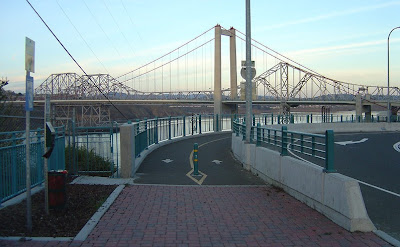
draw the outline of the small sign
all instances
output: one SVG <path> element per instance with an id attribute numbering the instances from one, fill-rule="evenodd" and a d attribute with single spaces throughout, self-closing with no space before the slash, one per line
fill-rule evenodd
<path id="1" fill-rule="evenodd" d="M 25 49 L 25 70 L 28 72 L 30 72 L 34 73 L 35 71 L 35 42 L 27 37 L 26 36 Z"/>
<path id="2" fill-rule="evenodd" d="M 33 111 L 33 98 L 34 92 L 33 77 L 27 75 L 26 78 L 26 85 L 25 106 L 25 110 L 28 111 Z"/>

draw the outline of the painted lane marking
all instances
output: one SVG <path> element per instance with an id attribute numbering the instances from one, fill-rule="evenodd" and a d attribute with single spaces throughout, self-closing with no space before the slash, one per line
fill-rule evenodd
<path id="1" fill-rule="evenodd" d="M 215 163 L 217 165 L 221 164 L 223 162 L 219 160 L 213 160 L 212 163 Z"/>
<path id="2" fill-rule="evenodd" d="M 369 184 L 365 182 L 355 179 L 358 182 L 365 185 L 376 189 L 381 191 L 395 196 L 400 198 L 400 194 L 384 189 L 374 185 Z"/>
<path id="3" fill-rule="evenodd" d="M 347 176 L 355 180 L 360 183 L 370 187 L 381 191 L 395 196 L 400 198 L 400 194 L 390 191 L 374 185 L 364 182 L 360 180 L 358 180 L 349 176 Z M 318 165 L 311 162 L 295 154 L 290 150 L 290 144 L 291 146 L 290 142 L 287 146 L 287 148 L 288 152 L 297 158 L 305 162 L 313 165 L 318 166 Z M 400 151 L 400 141 L 393 146 L 395 146 L 397 144 L 397 149 L 398 147 Z"/>
<path id="4" fill-rule="evenodd" d="M 173 160 L 169 159 L 166 159 L 162 160 L 163 162 L 168 164 L 169 163 L 173 162 Z"/>
<path id="5" fill-rule="evenodd" d="M 189 161 L 191 168 L 191 170 L 185 175 L 187 176 L 191 179 L 196 183 L 200 185 L 203 183 L 207 176 L 207 175 L 199 170 L 199 172 L 202 176 L 200 180 L 198 180 L 192 176 L 191 175 L 194 171 L 193 157 L 194 151 L 195 150 L 192 150 L 189 156 Z M 224 137 L 226 138 L 222 138 L 210 141 L 202 144 L 198 146 L 198 149 L 203 146 L 214 142 L 223 140 L 231 138 L 232 137 Z"/>
<path id="6" fill-rule="evenodd" d="M 400 142 L 398 142 L 394 144 L 393 147 L 397 152 L 400 152 Z"/>
<path id="7" fill-rule="evenodd" d="M 335 142 L 336 144 L 344 146 L 346 145 L 357 144 L 366 142 L 368 139 L 369 138 L 364 138 L 358 141 L 347 141 L 339 142 Z"/>

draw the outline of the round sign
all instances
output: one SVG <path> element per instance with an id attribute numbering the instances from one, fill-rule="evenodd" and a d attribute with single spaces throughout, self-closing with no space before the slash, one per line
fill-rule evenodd
<path id="1" fill-rule="evenodd" d="M 241 70 L 241 75 L 243 79 L 246 79 L 246 67 L 242 67 Z M 252 79 L 254 78 L 256 74 L 256 70 L 255 68 L 251 68 L 251 79 Z"/>

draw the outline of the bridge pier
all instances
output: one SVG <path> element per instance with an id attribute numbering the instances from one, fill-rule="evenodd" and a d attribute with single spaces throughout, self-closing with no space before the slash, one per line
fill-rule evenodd
<path id="1" fill-rule="evenodd" d="M 358 122 L 362 121 L 363 115 L 364 112 L 365 114 L 365 122 L 371 122 L 371 115 L 372 111 L 371 108 L 371 104 L 363 104 L 362 94 L 357 94 L 356 97 L 356 118 Z M 371 100 L 371 95 L 366 93 L 364 101 L 365 99 L 367 102 Z"/>

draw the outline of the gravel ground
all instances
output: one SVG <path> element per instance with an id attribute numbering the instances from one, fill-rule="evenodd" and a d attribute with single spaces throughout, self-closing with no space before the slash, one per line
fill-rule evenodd
<path id="1" fill-rule="evenodd" d="M 66 206 L 62 209 L 50 209 L 50 214 L 46 215 L 44 207 L 44 190 L 32 196 L 32 219 L 33 227 L 31 235 L 27 232 L 26 223 L 26 199 L 18 204 L 4 208 L 0 210 L 0 236 L 51 237 L 73 237 L 78 234 L 81 229 L 117 186 L 115 185 L 94 185 L 68 184 L 71 180 L 69 178 L 66 187 L 67 201 Z"/>

